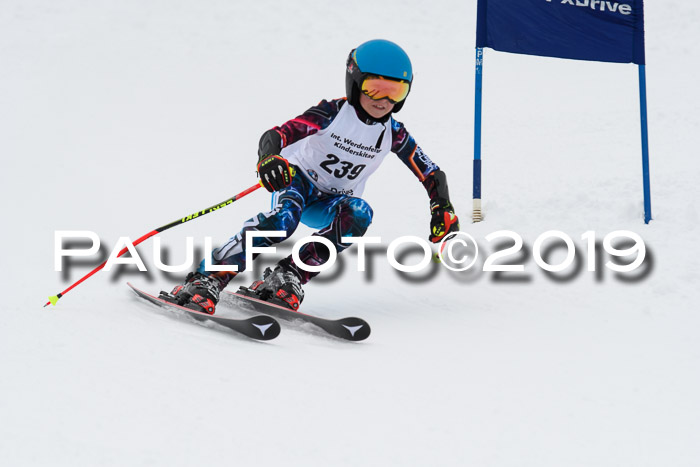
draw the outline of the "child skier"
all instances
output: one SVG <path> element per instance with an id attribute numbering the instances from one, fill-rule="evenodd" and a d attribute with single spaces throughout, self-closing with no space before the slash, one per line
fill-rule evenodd
<path id="1" fill-rule="evenodd" d="M 394 152 L 422 183 L 430 199 L 431 225 L 430 241 L 438 242 L 451 232 L 459 230 L 458 220 L 450 201 L 445 173 L 423 153 L 402 123 L 393 119 L 391 115 L 401 109 L 410 90 L 413 76 L 409 56 L 396 44 L 386 40 L 371 40 L 350 51 L 346 66 L 346 98 L 320 102 L 299 116 L 264 133 L 259 142 L 257 170 L 263 186 L 273 194 L 273 211 L 261 213 L 245 222 L 241 231 L 212 253 L 212 265 L 237 265 L 239 273 L 246 268 L 246 234 L 251 231 L 285 231 L 289 238 L 301 222 L 320 231 L 314 234 L 328 238 L 339 253 L 351 245 L 340 241 L 345 236 L 358 237 L 364 235 L 372 220 L 373 212 L 370 206 L 361 196 L 367 179 L 379 166 L 389 152 Z M 291 256 L 280 261 L 274 270 L 266 269 L 262 280 L 256 281 L 250 287 L 259 297 L 297 310 L 304 297 L 302 286 L 317 274 L 305 271 L 297 266 Z M 169 298 L 180 304 L 213 315 L 220 293 L 237 272 L 206 272 L 203 259 L 197 271 L 189 274 L 184 284 L 174 288 Z M 316 241 L 303 246 L 298 255 L 305 264 L 315 266 L 325 263 L 329 257 L 328 249 Z M 253 240 L 253 246 L 269 246 L 285 239 L 281 237 L 258 237 Z"/>

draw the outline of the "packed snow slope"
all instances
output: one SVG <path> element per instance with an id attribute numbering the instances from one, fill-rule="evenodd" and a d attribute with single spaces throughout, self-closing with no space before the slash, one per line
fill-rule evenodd
<path id="1" fill-rule="evenodd" d="M 0 123 L 3 303 L 0 324 L 0 464 L 7 466 L 351 465 L 592 466 L 697 466 L 700 462 L 698 268 L 700 93 L 697 86 L 700 7 L 696 2 L 669 0 L 646 4 L 647 57 L 653 221 L 643 224 L 637 67 L 512 55 L 486 50 L 484 66 L 484 223 L 471 224 L 475 1 L 350 2 L 300 1 L 0 1 Z M 372 38 L 388 38 L 402 45 L 412 58 L 416 78 L 405 108 L 398 115 L 427 154 L 445 170 L 462 228 L 483 247 L 476 267 L 462 274 L 439 267 L 401 276 L 389 266 L 384 251 L 392 240 L 407 235 L 428 238 L 428 199 L 413 175 L 392 155 L 369 182 L 364 196 L 376 214 L 368 235 L 383 238 L 366 272 L 358 272 L 356 246 L 343 254 L 343 263 L 306 287 L 305 310 L 330 318 L 359 315 L 372 323 L 372 337 L 357 345 L 330 339 L 305 326 L 285 325 L 279 338 L 268 343 L 255 342 L 214 326 L 204 326 L 138 301 L 124 284 L 128 280 L 156 293 L 177 281 L 153 268 L 153 240 L 138 248 L 150 271 L 99 272 L 48 309 L 40 306 L 95 266 L 97 254 L 58 273 L 54 268 L 54 232 L 88 230 L 100 236 L 105 256 L 123 235 L 134 239 L 159 226 L 216 203 L 254 184 L 257 141 L 263 131 L 294 117 L 321 100 L 344 96 L 344 63 L 350 48 Z M 185 237 L 222 243 L 249 217 L 269 207 L 269 196 L 261 190 L 224 209 L 161 235 L 171 265 L 185 261 Z M 585 232 L 594 231 L 597 242 L 618 229 L 641 235 L 649 254 L 640 272 L 617 275 L 604 266 L 609 256 L 603 252 L 594 272 L 587 271 Z M 534 263 L 532 246 L 539 235 L 554 229 L 572 237 L 581 264 L 549 277 Z M 521 235 L 526 249 L 504 260 L 525 265 L 523 273 L 481 272 L 485 258 L 497 248 L 485 236 L 502 229 Z M 291 247 L 293 240 L 230 285 L 246 284 Z M 421 254 L 411 251 L 401 256 L 406 264 L 418 263 Z M 553 265 L 565 258 L 560 247 L 548 259 Z M 311 234 L 305 226 L 294 237 Z"/>

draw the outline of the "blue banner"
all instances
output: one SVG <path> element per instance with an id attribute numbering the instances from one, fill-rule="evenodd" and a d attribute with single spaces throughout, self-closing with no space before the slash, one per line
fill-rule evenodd
<path id="1" fill-rule="evenodd" d="M 609 62 L 645 64 L 643 0 L 478 0 L 477 25 L 477 47 L 488 47 L 498 51 L 563 58 Z"/>

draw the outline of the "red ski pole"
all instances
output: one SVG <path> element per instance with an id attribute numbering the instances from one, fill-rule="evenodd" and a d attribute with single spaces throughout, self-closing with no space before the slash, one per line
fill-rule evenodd
<path id="1" fill-rule="evenodd" d="M 134 247 L 149 238 L 159 233 L 186 222 L 193 220 L 231 204 L 235 201 L 253 192 L 262 186 L 262 181 L 257 184 L 252 186 L 240 193 L 220 203 L 177 220 L 149 232 L 132 243 Z M 106 266 L 107 261 L 105 261 L 66 289 L 54 296 L 50 296 L 48 302 L 43 306 L 45 307 L 50 304 L 55 305 L 60 298 L 81 283 Z M 120 257 L 128 251 L 125 246 L 116 257 Z"/>

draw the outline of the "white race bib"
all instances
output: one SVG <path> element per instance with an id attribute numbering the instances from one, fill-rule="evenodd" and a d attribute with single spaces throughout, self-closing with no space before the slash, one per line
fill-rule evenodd
<path id="1" fill-rule="evenodd" d="M 291 163 L 299 167 L 315 186 L 325 193 L 342 194 L 357 197 L 361 196 L 367 179 L 380 165 L 390 151 L 392 143 L 392 134 L 390 119 L 385 123 L 365 124 L 358 118 L 355 109 L 348 102 L 341 107 L 338 114 L 328 127 L 281 150 L 281 155 Z"/>

